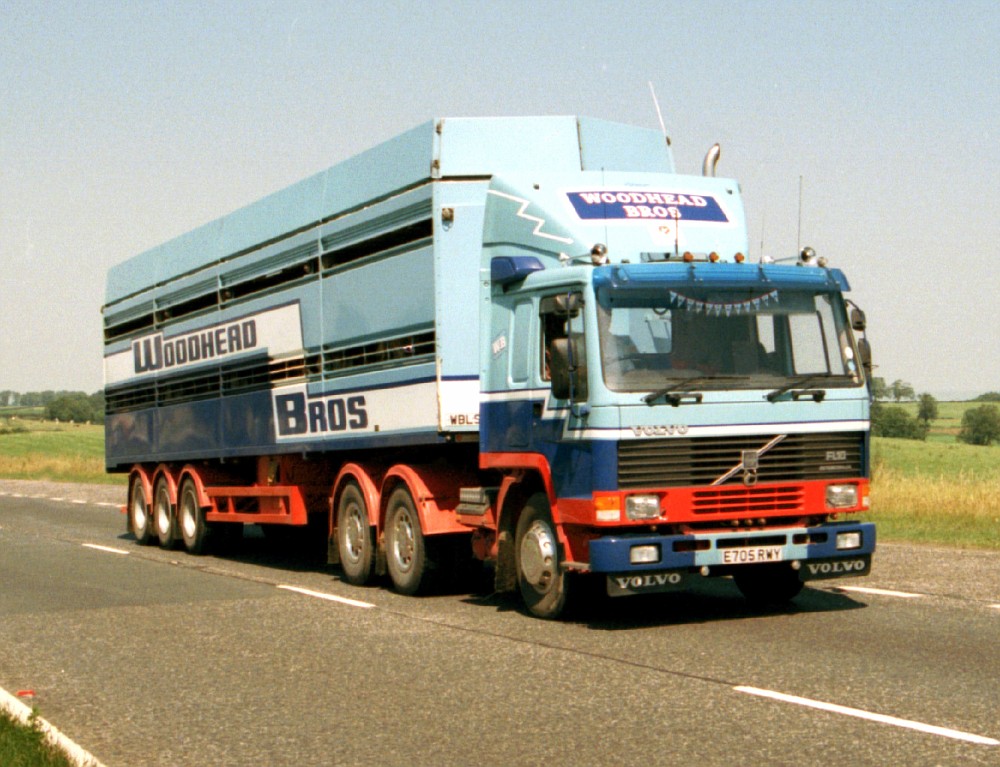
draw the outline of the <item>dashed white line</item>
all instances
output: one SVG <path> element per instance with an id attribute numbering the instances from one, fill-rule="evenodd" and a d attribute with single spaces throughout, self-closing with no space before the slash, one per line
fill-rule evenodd
<path id="1" fill-rule="evenodd" d="M 315 591 L 289 585 L 278 585 L 277 588 L 298 593 L 308 596 L 334 602 L 356 607 L 369 609 L 375 607 L 374 604 L 322 592 Z"/>
<path id="2" fill-rule="evenodd" d="M 890 725 L 981 745 L 996 746 L 1000 745 L 1000 741 L 995 739 L 951 729 L 839 705 L 753 687 L 739 686 L 733 688 L 735 691 L 779 701 Z"/>
<path id="3" fill-rule="evenodd" d="M 83 543 L 82 546 L 88 548 L 100 551 L 122 555 L 129 555 L 129 551 L 111 547 L 89 543 Z"/>
<path id="4" fill-rule="evenodd" d="M 837 586 L 836 590 L 874 595 L 894 597 L 908 599 L 922 598 L 926 595 L 915 593 L 906 592 L 866 587 L 846 586 Z"/>

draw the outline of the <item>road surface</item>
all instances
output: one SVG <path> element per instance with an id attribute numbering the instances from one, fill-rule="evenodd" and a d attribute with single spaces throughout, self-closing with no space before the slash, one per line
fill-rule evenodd
<path id="1" fill-rule="evenodd" d="M 304 564 L 249 530 L 241 548 L 227 555 L 199 557 L 135 544 L 116 505 L 124 500 L 96 488 L 0 482 L 0 689 L 32 692 L 40 714 L 106 765 L 547 765 L 1000 765 L 1000 554 L 883 544 L 870 578 L 813 583 L 787 609 L 751 610 L 728 580 L 709 584 L 697 592 L 599 602 L 574 622 L 546 622 L 524 615 L 515 599 L 458 589 L 421 599 L 399 596 L 385 586 L 353 588 L 322 563 Z"/>

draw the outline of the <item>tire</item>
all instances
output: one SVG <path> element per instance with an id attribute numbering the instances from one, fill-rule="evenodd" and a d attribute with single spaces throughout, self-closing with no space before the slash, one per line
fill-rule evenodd
<path id="1" fill-rule="evenodd" d="M 340 495 L 337 510 L 337 542 L 344 579 L 355 585 L 364 585 L 368 583 L 373 573 L 375 540 L 372 528 L 369 524 L 368 510 L 362 492 L 356 483 L 350 482 L 345 485 Z"/>
<path id="2" fill-rule="evenodd" d="M 183 481 L 179 495 L 177 507 L 177 523 L 184 546 L 188 553 L 195 555 L 204 553 L 207 549 L 207 541 L 211 533 L 210 529 L 205 519 L 205 510 L 200 506 L 195 482 L 188 478 Z"/>
<path id="3" fill-rule="evenodd" d="M 128 512 L 129 529 L 135 535 L 136 541 L 139 545 L 149 545 L 152 541 L 154 535 L 152 519 L 150 511 L 146 506 L 142 483 L 137 477 L 131 484 Z"/>
<path id="4" fill-rule="evenodd" d="M 518 585 L 526 607 L 535 616 L 546 619 L 556 619 L 562 615 L 568 603 L 570 576 L 561 568 L 558 540 L 546 496 L 539 493 L 530 497 L 517 523 L 515 542 L 515 557 Z"/>
<path id="5" fill-rule="evenodd" d="M 737 586 L 747 601 L 756 606 L 774 606 L 786 604 L 796 597 L 803 588 L 803 583 L 799 578 L 798 573 L 786 564 L 767 564 L 769 565 L 748 566 L 734 573 L 733 577 Z"/>
<path id="6" fill-rule="evenodd" d="M 412 497 L 406 487 L 399 487 L 391 494 L 387 508 L 385 536 L 386 562 L 390 577 L 395 589 L 400 593 L 410 595 L 416 594 L 428 586 L 430 565 L 426 544 Z"/>
<path id="7" fill-rule="evenodd" d="M 176 544 L 177 537 L 175 519 L 170 498 L 169 486 L 165 478 L 161 476 L 155 483 L 153 498 L 153 512 L 152 517 L 156 535 L 160 546 L 165 549 L 172 549 Z"/>

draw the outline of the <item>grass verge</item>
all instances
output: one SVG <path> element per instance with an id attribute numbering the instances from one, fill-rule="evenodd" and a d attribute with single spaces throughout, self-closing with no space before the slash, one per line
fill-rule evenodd
<path id="1" fill-rule="evenodd" d="M 0 709 L 0 765 L 7 767 L 72 767 L 73 763 L 65 754 L 49 741 L 39 727 L 36 720 L 32 719 L 26 724 L 16 720 L 4 710 Z"/>

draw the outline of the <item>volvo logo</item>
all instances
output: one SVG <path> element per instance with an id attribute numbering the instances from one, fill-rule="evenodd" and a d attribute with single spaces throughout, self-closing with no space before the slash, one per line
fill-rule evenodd
<path id="1" fill-rule="evenodd" d="M 722 484 L 741 472 L 743 484 L 748 487 L 754 487 L 757 483 L 760 458 L 785 439 L 788 435 L 778 435 L 757 450 L 742 450 L 740 463 L 712 482 L 713 486 Z"/>

